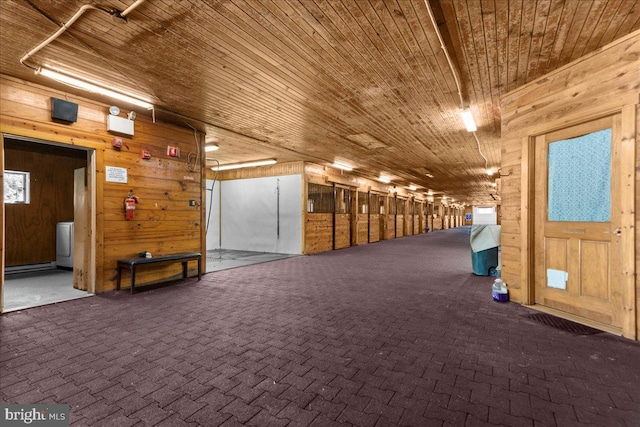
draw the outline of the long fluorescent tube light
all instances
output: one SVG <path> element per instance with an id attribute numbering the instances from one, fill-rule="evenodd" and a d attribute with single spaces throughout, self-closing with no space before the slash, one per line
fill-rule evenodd
<path id="1" fill-rule="evenodd" d="M 461 116 L 466 128 L 468 132 L 474 132 L 478 129 L 473 118 L 471 111 L 468 109 L 464 110 L 461 110 L 460 113 Z"/>
<path id="2" fill-rule="evenodd" d="M 219 146 L 215 145 L 206 145 L 205 148 L 205 152 L 209 152 L 216 151 L 219 149 Z"/>
<path id="3" fill-rule="evenodd" d="M 277 163 L 276 159 L 269 159 L 265 160 L 249 162 L 216 166 L 211 167 L 212 170 L 217 171 L 229 170 L 234 169 L 270 165 Z"/>
<path id="4" fill-rule="evenodd" d="M 36 71 L 37 74 L 47 77 L 65 84 L 91 92 L 106 96 L 144 108 L 149 109 L 153 109 L 153 104 L 100 86 L 45 68 L 39 67 Z"/>
<path id="5" fill-rule="evenodd" d="M 408 188 L 411 191 L 415 191 L 417 190 L 417 186 L 412 184 L 413 185 L 409 185 Z"/>
<path id="6" fill-rule="evenodd" d="M 333 167 L 347 171 L 352 171 L 353 169 L 352 167 L 347 165 L 336 162 L 335 161 L 332 165 Z"/>
<path id="7" fill-rule="evenodd" d="M 387 177 L 380 176 L 378 179 L 379 181 L 383 183 L 388 184 L 392 181 Z"/>

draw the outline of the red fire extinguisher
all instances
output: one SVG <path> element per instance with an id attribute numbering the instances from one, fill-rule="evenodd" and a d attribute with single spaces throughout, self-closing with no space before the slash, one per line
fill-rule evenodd
<path id="1" fill-rule="evenodd" d="M 134 195 L 132 189 L 124 200 L 125 220 L 135 220 L 135 211 L 136 207 L 135 206 L 138 202 L 139 198 Z"/>

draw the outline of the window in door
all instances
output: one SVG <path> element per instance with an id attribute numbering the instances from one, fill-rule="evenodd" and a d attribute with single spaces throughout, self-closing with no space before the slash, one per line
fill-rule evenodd
<path id="1" fill-rule="evenodd" d="M 610 221 L 611 197 L 611 145 L 612 129 L 609 128 L 574 138 L 556 141 L 549 144 L 548 159 L 548 221 L 583 222 L 606 222 Z"/>
<path id="2" fill-rule="evenodd" d="M 4 202 L 7 204 L 30 204 L 30 172 L 6 170 L 4 172 Z"/>

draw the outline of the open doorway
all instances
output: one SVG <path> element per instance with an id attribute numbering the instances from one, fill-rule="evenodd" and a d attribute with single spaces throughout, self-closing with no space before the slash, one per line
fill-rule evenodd
<path id="1" fill-rule="evenodd" d="M 2 312 L 8 312 L 88 296 L 94 292 L 94 274 L 90 274 L 95 259 L 91 239 L 93 226 L 94 196 L 94 150 L 5 134 L 3 138 L 3 194 L 4 204 L 3 233 L 5 238 L 3 256 Z"/>

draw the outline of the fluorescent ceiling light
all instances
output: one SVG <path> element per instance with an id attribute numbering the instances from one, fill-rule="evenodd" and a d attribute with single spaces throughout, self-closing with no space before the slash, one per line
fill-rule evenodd
<path id="1" fill-rule="evenodd" d="M 388 184 L 392 181 L 387 177 L 381 176 L 377 179 L 381 182 L 387 184 Z"/>
<path id="2" fill-rule="evenodd" d="M 461 116 L 466 128 L 468 132 L 474 132 L 478 129 L 473 118 L 471 111 L 468 109 L 464 110 L 461 110 L 460 113 Z"/>
<path id="3" fill-rule="evenodd" d="M 352 167 L 347 165 L 336 162 L 335 161 L 332 165 L 333 167 L 344 170 L 348 171 L 352 171 L 353 169 Z"/>
<path id="4" fill-rule="evenodd" d="M 234 169 L 250 167 L 254 167 L 268 165 L 272 165 L 278 162 L 274 159 L 265 160 L 249 162 L 223 165 L 211 167 L 212 170 L 217 171 L 229 170 Z"/>
<path id="5" fill-rule="evenodd" d="M 39 67 L 36 71 L 37 74 L 47 77 L 65 84 L 91 92 L 106 96 L 144 108 L 149 109 L 153 109 L 153 104 L 143 100 L 108 89 L 86 81 L 45 68 Z"/>
<path id="6" fill-rule="evenodd" d="M 411 191 L 415 191 L 417 190 L 417 186 L 416 186 L 412 184 L 413 185 L 409 185 L 408 188 Z"/>
<path id="7" fill-rule="evenodd" d="M 488 168 L 486 171 L 486 172 L 488 176 L 492 176 L 494 173 L 493 169 L 492 168 Z"/>
<path id="8" fill-rule="evenodd" d="M 219 149 L 219 146 L 215 145 L 206 145 L 205 148 L 205 152 L 209 152 L 216 151 Z"/>

